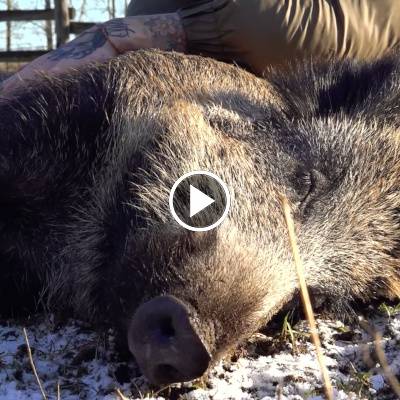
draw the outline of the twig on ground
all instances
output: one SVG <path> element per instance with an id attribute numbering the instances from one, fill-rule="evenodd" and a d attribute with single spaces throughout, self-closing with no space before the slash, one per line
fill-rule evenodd
<path id="1" fill-rule="evenodd" d="M 158 390 L 156 392 L 152 392 L 152 397 L 159 397 L 157 396 L 166 390 L 169 389 L 169 393 L 171 390 L 171 385 L 167 385 L 167 386 L 162 387 Z"/>
<path id="2" fill-rule="evenodd" d="M 300 287 L 301 296 L 306 316 L 310 326 L 310 331 L 312 340 L 316 349 L 316 353 L 323 380 L 326 397 L 330 400 L 333 400 L 333 390 L 328 371 L 325 363 L 320 340 L 313 311 L 305 277 L 304 269 L 301 260 L 299 250 L 297 244 L 294 224 L 291 211 L 290 206 L 286 198 L 282 196 L 282 204 L 289 237 L 290 244 L 292 252 Z"/>
<path id="3" fill-rule="evenodd" d="M 121 391 L 121 390 L 117 388 L 116 390 L 115 388 L 115 390 L 117 394 L 120 399 L 121 400 L 129 400 Z"/>
<path id="4" fill-rule="evenodd" d="M 26 329 L 24 328 L 23 327 L 23 332 L 25 341 L 27 348 L 28 357 L 30 362 L 31 367 L 39 387 L 41 392 L 41 394 L 44 400 L 47 400 L 47 396 L 45 392 L 39 377 L 33 360 L 32 353 L 28 338 Z"/>
<path id="5" fill-rule="evenodd" d="M 61 400 L 61 392 L 60 387 L 60 383 L 58 380 L 57 385 L 57 400 Z"/>
<path id="6" fill-rule="evenodd" d="M 132 382 L 135 387 L 135 388 L 137 391 L 140 397 L 140 399 L 143 399 L 144 397 L 140 389 L 135 382 Z"/>
<path id="7" fill-rule="evenodd" d="M 374 339 L 375 348 L 377 356 L 381 365 L 383 372 L 389 383 L 398 398 L 400 398 L 400 384 L 398 380 L 392 371 L 388 364 L 387 359 L 385 353 L 381 344 L 382 336 L 380 332 L 375 332 Z"/>
<path id="8" fill-rule="evenodd" d="M 282 385 L 280 384 L 278 384 L 276 391 L 275 396 L 277 400 L 282 400 L 283 398 L 283 394 Z"/>
<path id="9" fill-rule="evenodd" d="M 381 343 L 383 338 L 381 333 L 377 331 L 373 325 L 364 320 L 360 321 L 361 327 L 370 333 L 374 340 L 375 352 L 381 366 L 383 374 L 394 392 L 399 399 L 400 397 L 400 383 L 391 369 L 388 363 L 383 347 Z"/>

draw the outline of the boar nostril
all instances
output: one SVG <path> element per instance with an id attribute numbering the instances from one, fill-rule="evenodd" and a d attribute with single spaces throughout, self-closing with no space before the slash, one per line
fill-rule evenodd
<path id="1" fill-rule="evenodd" d="M 161 319 L 159 327 L 161 335 L 168 338 L 175 336 L 175 327 L 174 329 L 172 318 L 168 317 Z"/>

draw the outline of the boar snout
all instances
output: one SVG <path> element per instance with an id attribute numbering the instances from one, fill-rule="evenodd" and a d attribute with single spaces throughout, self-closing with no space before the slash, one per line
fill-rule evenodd
<path id="1" fill-rule="evenodd" d="M 211 357 L 192 324 L 188 307 L 183 302 L 172 296 L 158 296 L 143 304 L 136 311 L 130 325 L 128 333 L 128 339 L 129 347 L 141 369 L 150 382 L 158 385 L 189 381 L 202 376 L 208 368 Z"/>

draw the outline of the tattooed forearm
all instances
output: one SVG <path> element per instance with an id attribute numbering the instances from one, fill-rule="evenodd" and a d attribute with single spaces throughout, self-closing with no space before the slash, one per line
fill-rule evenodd
<path id="1" fill-rule="evenodd" d="M 105 45 L 109 38 L 125 38 L 135 34 L 135 31 L 126 24 L 123 19 L 114 19 L 104 24 L 96 26 L 90 30 L 83 33 L 77 38 L 52 52 L 48 55 L 48 59 L 52 61 L 58 61 L 64 59 L 72 59 L 79 60 L 88 56 L 98 49 Z"/>
<path id="2" fill-rule="evenodd" d="M 115 19 L 107 22 L 108 23 L 103 24 L 103 30 L 106 36 L 111 37 L 122 38 L 126 38 L 137 33 L 123 20 L 125 19 Z"/>
<path id="3" fill-rule="evenodd" d="M 61 74 L 69 68 L 79 68 L 90 62 L 105 62 L 120 54 L 130 51 L 147 48 L 157 48 L 165 50 L 171 50 L 184 51 L 185 43 L 185 35 L 179 15 L 175 13 L 170 14 L 161 14 L 150 16 L 134 16 L 118 19 L 114 19 L 91 28 L 87 30 L 70 42 L 53 51 L 38 58 L 25 66 L 25 68 L 7 79 L 0 87 L 0 101 L 4 98 L 8 98 L 19 87 L 41 74 Z"/>
<path id="4" fill-rule="evenodd" d="M 108 43 L 108 53 L 112 47 L 114 53 L 112 56 L 131 50 L 135 50 L 141 48 L 159 48 L 165 50 L 185 51 L 185 35 L 179 15 L 175 13 L 171 14 L 162 14 L 150 16 L 135 16 L 124 18 L 113 19 L 105 23 L 94 27 L 86 31 L 72 41 L 55 50 L 47 55 L 48 61 L 59 61 L 64 59 L 77 60 L 82 60 L 87 58 L 91 58 L 92 54 L 104 46 Z"/>
<path id="5" fill-rule="evenodd" d="M 150 30 L 154 43 L 159 47 L 165 50 L 185 51 L 185 35 L 180 18 L 177 14 L 166 14 L 164 15 L 157 15 L 145 17 L 144 25 Z"/>
<path id="6" fill-rule="evenodd" d="M 97 28 L 93 31 L 85 32 L 81 34 L 79 38 L 71 42 L 66 44 L 55 50 L 48 55 L 48 59 L 52 61 L 58 61 L 64 59 L 71 59 L 80 60 L 94 52 L 97 49 L 103 46 L 106 42 L 106 38 L 104 34 L 101 29 Z"/>

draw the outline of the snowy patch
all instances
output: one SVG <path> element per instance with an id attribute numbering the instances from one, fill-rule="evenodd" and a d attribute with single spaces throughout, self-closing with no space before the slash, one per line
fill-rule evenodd
<path id="1" fill-rule="evenodd" d="M 199 400 L 258 399 L 267 400 L 278 399 L 285 400 L 306 399 L 323 400 L 319 369 L 307 332 L 306 324 L 303 320 L 294 327 L 294 340 L 281 334 L 271 337 L 261 334 L 254 335 L 242 350 L 242 354 L 220 364 L 211 371 L 207 380 L 174 386 L 161 391 L 149 387 L 132 360 L 123 360 L 116 354 L 114 337 L 111 331 L 101 334 L 96 333 L 84 324 L 74 321 L 60 327 L 50 318 L 27 327 L 35 365 L 49 399 L 56 399 L 59 384 L 62 400 L 93 399 L 117 400 L 116 387 L 128 398 Z M 367 399 L 396 399 L 389 387 L 373 353 L 373 342 L 369 334 L 357 326 L 346 327 L 339 321 L 320 320 L 319 324 L 326 360 L 335 389 L 335 399 L 340 400 Z M 42 400 L 40 390 L 31 369 L 22 330 L 22 324 L 8 322 L 0 324 L 0 400 L 21 399 Z M 383 346 L 390 366 L 395 374 L 400 374 L 400 315 L 376 315 L 372 321 L 384 335 Z"/>

